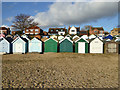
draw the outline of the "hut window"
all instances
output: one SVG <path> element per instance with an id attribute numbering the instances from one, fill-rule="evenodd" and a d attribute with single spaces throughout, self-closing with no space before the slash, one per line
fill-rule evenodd
<path id="1" fill-rule="evenodd" d="M 58 32 L 58 28 L 56 31 Z"/>

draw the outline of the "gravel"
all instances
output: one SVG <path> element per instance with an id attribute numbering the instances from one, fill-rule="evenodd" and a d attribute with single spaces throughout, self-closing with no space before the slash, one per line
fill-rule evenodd
<path id="1" fill-rule="evenodd" d="M 5 88 L 117 88 L 118 86 L 118 55 L 116 54 L 87 54 L 67 53 L 55 53 L 35 54 L 31 54 L 27 53 L 29 54 L 15 54 L 3 55 L 2 68 L 2 87 Z"/>

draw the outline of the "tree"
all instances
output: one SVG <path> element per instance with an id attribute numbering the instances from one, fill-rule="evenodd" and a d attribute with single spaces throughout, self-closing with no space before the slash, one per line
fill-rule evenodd
<path id="1" fill-rule="evenodd" d="M 91 25 L 90 25 L 83 26 L 86 28 L 84 29 L 88 31 L 88 36 L 90 36 L 89 30 L 90 32 L 90 27 L 93 27 Z"/>
<path id="2" fill-rule="evenodd" d="M 11 26 L 15 28 L 15 29 L 19 29 L 23 32 L 25 29 L 26 28 L 33 26 L 35 26 L 39 24 L 33 21 L 35 20 L 28 15 L 24 14 L 20 14 L 14 17 L 15 18 L 13 22 L 14 25 Z"/>

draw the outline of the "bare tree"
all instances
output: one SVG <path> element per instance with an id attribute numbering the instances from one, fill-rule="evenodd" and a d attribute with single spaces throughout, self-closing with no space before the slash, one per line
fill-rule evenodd
<path id="1" fill-rule="evenodd" d="M 34 19 L 32 18 L 29 17 L 31 16 L 24 14 L 20 14 L 16 16 L 15 17 L 15 18 L 13 22 L 14 25 L 11 26 L 17 29 L 21 29 L 19 30 L 24 31 L 26 27 L 27 29 L 28 27 L 38 25 L 38 23 L 34 22 Z"/>

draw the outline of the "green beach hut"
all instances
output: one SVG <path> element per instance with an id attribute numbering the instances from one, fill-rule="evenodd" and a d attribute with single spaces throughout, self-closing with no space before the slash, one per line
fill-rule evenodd
<path id="1" fill-rule="evenodd" d="M 44 52 L 57 52 L 58 51 L 57 46 L 58 48 L 58 41 L 57 40 L 53 38 L 50 38 L 44 41 Z"/>
<path id="2" fill-rule="evenodd" d="M 60 40 L 59 45 L 59 51 L 62 52 L 73 52 L 73 41 L 68 37 L 63 38 L 65 39 Z"/>
<path id="3" fill-rule="evenodd" d="M 86 39 L 80 38 L 79 39 L 75 41 L 75 52 L 78 53 L 88 53 L 88 45 L 89 43 Z"/>

